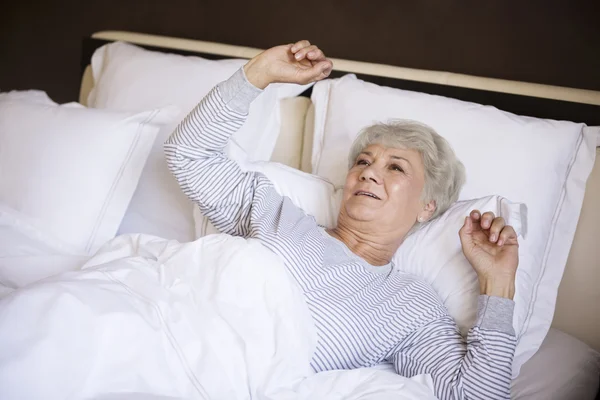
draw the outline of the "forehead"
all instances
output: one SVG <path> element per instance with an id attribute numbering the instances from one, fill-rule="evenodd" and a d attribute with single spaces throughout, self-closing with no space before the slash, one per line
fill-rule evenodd
<path id="1" fill-rule="evenodd" d="M 379 144 L 372 144 L 363 149 L 362 153 L 367 153 L 373 157 L 383 157 L 390 158 L 395 157 L 404 158 L 411 162 L 416 161 L 421 161 L 421 156 L 419 151 L 414 149 L 409 149 L 401 147 L 387 147 L 383 145 Z"/>

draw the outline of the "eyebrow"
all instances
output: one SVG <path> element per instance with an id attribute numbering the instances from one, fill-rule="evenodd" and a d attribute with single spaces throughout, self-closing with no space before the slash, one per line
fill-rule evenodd
<path id="1" fill-rule="evenodd" d="M 406 161 L 408 164 L 412 164 L 411 163 L 408 159 L 403 157 L 397 156 L 392 155 L 392 156 L 389 157 L 393 159 L 398 159 Z"/>
<path id="2" fill-rule="evenodd" d="M 411 162 L 407 159 L 404 157 L 393 155 L 390 156 L 391 159 L 402 160 L 406 161 L 408 164 L 412 166 Z M 364 151 L 359 154 L 364 154 L 370 157 L 373 157 L 373 155 L 371 152 L 367 151 Z"/>

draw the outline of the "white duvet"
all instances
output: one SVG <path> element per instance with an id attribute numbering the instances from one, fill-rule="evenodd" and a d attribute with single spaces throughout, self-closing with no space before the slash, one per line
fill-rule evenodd
<path id="1" fill-rule="evenodd" d="M 382 369 L 362 369 L 314 374 L 308 366 L 315 343 L 314 326 L 300 291 L 277 257 L 256 241 L 221 235 L 212 235 L 191 243 L 183 244 L 143 235 L 120 236 L 108 243 L 79 270 L 43 280 L 12 292 L 0 300 L 0 399 L 364 399 L 433 399 L 430 376 L 421 376 L 408 379 Z"/>

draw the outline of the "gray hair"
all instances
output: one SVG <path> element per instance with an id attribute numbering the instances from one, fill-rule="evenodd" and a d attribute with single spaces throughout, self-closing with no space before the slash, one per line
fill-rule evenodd
<path id="1" fill-rule="evenodd" d="M 449 143 L 432 128 L 420 122 L 408 120 L 391 120 L 386 123 L 375 124 L 362 129 L 352 146 L 349 155 L 349 169 L 354 165 L 359 154 L 369 145 L 376 144 L 394 148 L 413 149 L 420 152 L 424 164 L 425 178 L 422 200 L 426 203 L 435 200 L 436 208 L 431 219 L 435 218 L 447 210 L 458 198 L 461 189 L 465 181 L 465 170 L 463 165 L 457 157 Z"/>

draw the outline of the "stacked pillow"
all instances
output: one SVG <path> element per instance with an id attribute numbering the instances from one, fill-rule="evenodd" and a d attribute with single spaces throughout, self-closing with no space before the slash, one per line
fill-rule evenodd
<path id="1" fill-rule="evenodd" d="M 171 122 L 175 114 L 173 109 L 160 109 L 142 112 L 126 112 L 90 109 L 75 103 L 60 105 L 53 102 L 41 91 L 4 93 L 0 97 L 0 231 L 2 245 L 0 249 L 0 283 L 15 287 L 60 271 L 61 266 L 47 265 L 35 271 L 30 270 L 13 257 L 49 254 L 91 255 L 104 243 L 115 236 L 135 188 L 155 138 L 162 126 Z"/>
<path id="2" fill-rule="evenodd" d="M 94 85 L 87 103 L 90 109 L 74 103 L 58 106 L 42 91 L 0 93 L 0 238 L 0 284 L 17 287 L 62 271 L 75 269 L 104 243 L 119 233 L 146 233 L 182 241 L 193 241 L 194 233 L 192 207 L 166 166 L 163 153 L 163 143 L 189 111 L 218 83 L 226 79 L 245 64 L 246 60 L 234 59 L 216 61 L 149 51 L 129 44 L 117 42 L 99 48 L 92 57 Z M 253 103 L 246 123 L 235 136 L 230 153 L 241 161 L 269 159 L 276 142 L 280 127 L 279 100 L 301 93 L 306 87 L 289 84 L 270 85 Z"/>

